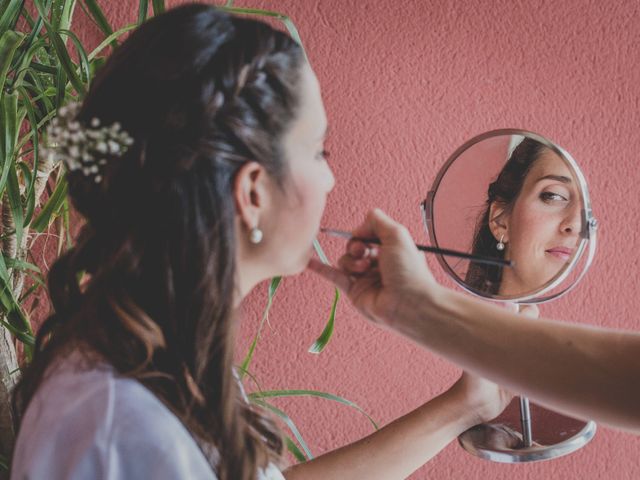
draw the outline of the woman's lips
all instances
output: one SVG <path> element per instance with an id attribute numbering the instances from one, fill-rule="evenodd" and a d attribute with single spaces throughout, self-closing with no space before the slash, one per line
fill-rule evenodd
<path id="1" fill-rule="evenodd" d="M 571 256 L 573 249 L 566 247 L 554 247 L 545 251 L 545 252 L 563 261 L 568 261 Z"/>

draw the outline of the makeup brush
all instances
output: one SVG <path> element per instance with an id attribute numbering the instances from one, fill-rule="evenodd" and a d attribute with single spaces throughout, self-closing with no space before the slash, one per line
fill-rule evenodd
<path id="1" fill-rule="evenodd" d="M 481 256 L 453 250 L 416 244 L 417 249 L 425 252 L 466 259 L 476 263 L 512 267 L 514 262 L 498 258 Z M 325 228 L 321 228 L 319 232 L 332 236 L 360 241 L 364 243 L 380 245 L 381 243 L 380 239 L 372 237 L 373 238 L 355 237 L 349 232 L 340 230 Z"/>

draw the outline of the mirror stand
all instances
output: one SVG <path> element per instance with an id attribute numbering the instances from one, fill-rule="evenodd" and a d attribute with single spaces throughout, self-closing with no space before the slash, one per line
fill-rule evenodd
<path id="1" fill-rule="evenodd" d="M 592 421 L 578 420 L 532 405 L 534 413 L 527 416 L 530 407 L 528 400 L 524 396 L 515 399 L 500 416 L 491 422 L 478 425 L 461 434 L 458 439 L 461 446 L 470 453 L 481 458 L 502 463 L 521 463 L 553 459 L 574 452 L 587 444 L 595 436 L 596 424 Z"/>

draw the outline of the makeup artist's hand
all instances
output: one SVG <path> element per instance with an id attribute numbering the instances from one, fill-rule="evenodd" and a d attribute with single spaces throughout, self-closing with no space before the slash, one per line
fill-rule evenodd
<path id="1" fill-rule="evenodd" d="M 347 251 L 338 262 L 338 269 L 321 263 L 315 259 L 310 262 L 309 267 L 334 283 L 347 294 L 354 306 L 370 319 L 380 324 L 393 327 L 394 313 L 402 302 L 411 301 L 416 296 L 412 294 L 419 291 L 428 296 L 436 296 L 442 287 L 436 283 L 427 266 L 424 254 L 419 251 L 406 228 L 393 220 L 379 209 L 374 209 L 368 213 L 364 222 L 352 232 L 355 237 L 377 237 L 381 240 L 381 245 L 366 245 L 360 241 L 352 240 L 347 244 Z"/>
<path id="2" fill-rule="evenodd" d="M 461 397 L 465 406 L 465 411 L 472 416 L 471 421 L 472 425 L 488 422 L 498 416 L 508 405 L 513 397 L 512 393 L 485 379 L 464 372 L 457 382 L 447 391 L 446 395 L 452 395 Z"/>

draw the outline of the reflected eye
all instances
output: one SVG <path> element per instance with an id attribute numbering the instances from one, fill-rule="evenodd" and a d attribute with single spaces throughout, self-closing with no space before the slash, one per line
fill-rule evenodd
<path id="1" fill-rule="evenodd" d="M 540 199 L 546 203 L 559 202 L 567 202 L 568 198 L 556 192 L 550 191 L 545 191 L 540 193 Z"/>

